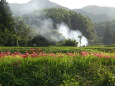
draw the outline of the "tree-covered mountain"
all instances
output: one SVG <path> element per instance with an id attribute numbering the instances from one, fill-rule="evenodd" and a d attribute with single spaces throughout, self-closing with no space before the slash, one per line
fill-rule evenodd
<path id="1" fill-rule="evenodd" d="M 104 7 L 92 5 L 88 6 L 87 6 L 83 8 L 79 9 L 74 9 L 75 12 L 78 12 L 85 16 L 88 16 L 93 22 L 97 22 L 108 21 L 114 19 L 115 19 L 115 7 Z"/>
<path id="2" fill-rule="evenodd" d="M 115 19 L 115 8 L 113 7 L 104 7 L 92 5 L 90 5 L 85 7 L 84 7 L 80 9 L 73 9 L 75 12 L 80 13 L 85 16 L 87 16 L 94 22 L 99 22 L 108 21 L 114 19 Z M 48 8 L 55 7 L 62 8 L 66 8 L 60 5 L 55 3 L 48 0 L 31 0 L 31 1 L 25 4 L 20 4 L 14 3 L 16 4 L 10 4 L 10 7 L 12 11 L 15 16 L 18 16 L 32 12 L 39 9 Z"/>
<path id="3" fill-rule="evenodd" d="M 16 3 L 10 4 L 9 5 L 12 11 L 15 16 L 18 16 L 30 13 L 36 10 L 40 10 L 44 8 L 56 7 L 60 8 L 61 7 L 65 8 L 64 7 L 55 3 L 51 2 L 48 0 L 31 0 L 31 1 L 25 4 L 20 4 Z"/>

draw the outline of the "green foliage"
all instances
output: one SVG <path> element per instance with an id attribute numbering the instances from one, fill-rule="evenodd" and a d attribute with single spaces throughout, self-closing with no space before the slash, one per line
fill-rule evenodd
<path id="1" fill-rule="evenodd" d="M 96 28 L 97 36 L 100 37 L 100 39 L 103 39 L 103 42 L 104 44 L 115 44 L 115 29 L 114 28 L 115 28 L 115 20 L 112 20 L 112 21 L 99 22 L 99 23 L 95 23 L 95 28 Z M 109 30 L 107 30 L 107 27 Z M 109 42 L 107 43 L 107 42 Z M 106 43 L 105 43 L 106 42 Z"/>
<path id="2" fill-rule="evenodd" d="M 12 14 L 10 10 L 7 2 L 5 1 L 7 0 L 1 0 L 0 3 L 0 29 L 2 29 L 4 31 L 5 28 L 7 28 L 12 31 L 13 29 L 14 20 L 12 16 Z"/>
<path id="3" fill-rule="evenodd" d="M 104 34 L 103 39 L 103 43 L 107 45 L 110 45 L 111 44 L 112 36 L 108 27 L 107 27 Z"/>
<path id="4" fill-rule="evenodd" d="M 32 44 L 36 46 L 40 46 L 38 47 L 42 46 L 40 47 L 44 46 L 48 46 L 56 44 L 53 42 L 48 41 L 48 40 L 43 37 L 39 35 L 35 36 L 32 40 Z"/>
<path id="5" fill-rule="evenodd" d="M 14 31 L 14 20 L 12 16 L 11 12 L 7 3 L 6 0 L 1 0 L 0 3 L 0 40 L 1 40 L 0 44 L 3 45 L 8 46 L 12 46 L 14 43 L 13 39 L 14 37 L 14 33 L 13 35 Z"/>
<path id="6" fill-rule="evenodd" d="M 62 44 L 62 46 L 76 46 L 77 48 L 78 42 L 76 42 L 76 40 L 67 39 L 69 40 L 65 40 Z"/>
<path id="7" fill-rule="evenodd" d="M 18 18 L 15 18 L 15 20 L 12 16 L 12 14 L 6 1 L 7 0 L 1 0 L 0 3 L 0 46 L 17 46 L 21 45 L 26 46 L 29 39 L 28 34 L 29 36 L 29 28 L 24 22 L 24 21 Z"/>
<path id="8" fill-rule="evenodd" d="M 16 46 L 25 46 L 29 45 L 27 44 L 30 39 L 29 40 L 30 36 L 30 27 L 26 24 L 25 23 L 23 19 L 19 18 L 15 18 L 15 28 L 16 42 Z"/>
<path id="9" fill-rule="evenodd" d="M 37 58 L 24 58 L 26 59 L 20 58 L 15 58 L 7 57 L 9 58 L 0 59 L 0 84 L 3 86 L 72 86 L 70 85 L 75 86 L 106 86 L 111 85 L 109 86 L 114 86 L 114 64 L 115 59 L 107 59 L 101 58 L 101 59 L 93 57 L 86 57 L 84 58 L 80 57 L 74 58 L 70 57 L 56 58 L 50 56 L 46 58 L 45 57 Z"/>

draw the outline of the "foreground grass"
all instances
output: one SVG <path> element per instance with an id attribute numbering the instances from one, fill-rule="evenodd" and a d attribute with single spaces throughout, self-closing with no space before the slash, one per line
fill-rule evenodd
<path id="1" fill-rule="evenodd" d="M 114 58 L 109 59 L 105 58 L 87 57 L 74 57 L 68 56 L 55 58 L 50 56 L 46 56 L 48 57 L 30 58 L 22 58 L 18 57 L 14 58 L 12 57 L 8 57 L 0 59 L 0 82 L 2 86 L 114 86 L 115 84 L 114 82 L 115 78 L 115 68 L 114 64 L 115 60 Z"/>
<path id="2" fill-rule="evenodd" d="M 83 48 L 69 47 L 43 47 L 39 48 L 35 47 L 32 49 L 33 47 L 1 47 L 0 50 L 1 54 L 0 55 L 0 86 L 115 86 L 115 51 L 115 47 L 87 47 Z M 33 51 L 35 49 L 38 51 Z M 22 52 L 20 53 L 15 53 L 17 52 Z M 24 53 L 27 52 L 28 50 L 28 53 Z M 9 51 L 11 52 L 6 52 Z M 45 53 L 40 53 L 43 52 Z"/>

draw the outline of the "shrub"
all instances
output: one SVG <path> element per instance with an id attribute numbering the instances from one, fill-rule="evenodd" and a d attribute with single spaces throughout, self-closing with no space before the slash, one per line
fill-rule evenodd
<path id="1" fill-rule="evenodd" d="M 77 40 L 73 40 L 70 39 L 66 40 L 61 44 L 64 46 L 77 46 L 78 44 L 79 43 L 75 41 Z"/>

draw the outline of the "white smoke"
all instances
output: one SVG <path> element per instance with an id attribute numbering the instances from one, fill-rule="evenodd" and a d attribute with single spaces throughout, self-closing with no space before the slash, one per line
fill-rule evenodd
<path id="1" fill-rule="evenodd" d="M 41 24 L 39 28 L 41 29 L 38 30 L 38 34 L 47 39 L 48 41 L 53 42 L 59 42 L 65 39 L 64 35 L 63 37 L 62 34 L 59 33 L 57 29 L 53 27 L 53 23 L 51 19 L 46 19 L 42 21 L 41 20 Z"/>
<path id="2" fill-rule="evenodd" d="M 77 43 L 78 41 L 78 46 L 87 46 L 88 45 L 88 41 L 86 37 L 82 35 L 82 33 L 78 30 L 71 30 L 65 23 L 57 24 L 57 29 L 53 27 L 53 21 L 50 19 L 46 19 L 42 21 L 41 20 L 41 24 L 39 28 L 41 28 L 35 32 L 39 31 L 38 32 L 38 34 L 45 38 L 49 41 L 54 42 L 58 42 L 62 41 L 66 39 L 69 39 L 76 40 Z M 82 36 L 81 40 L 81 44 L 80 45 L 80 40 L 79 36 Z"/>
<path id="3" fill-rule="evenodd" d="M 75 41 L 78 42 L 78 46 L 87 46 L 88 45 L 88 41 L 86 37 L 82 35 L 82 33 L 78 30 L 70 30 L 70 29 L 66 24 L 62 23 L 59 25 L 58 26 L 58 32 L 62 34 L 62 35 L 67 39 L 77 40 Z M 82 36 L 81 40 L 81 44 L 80 45 L 80 40 L 79 36 Z"/>

